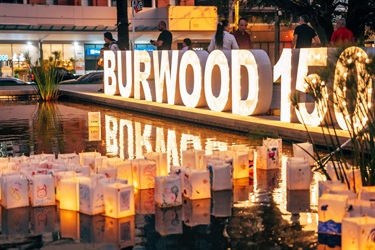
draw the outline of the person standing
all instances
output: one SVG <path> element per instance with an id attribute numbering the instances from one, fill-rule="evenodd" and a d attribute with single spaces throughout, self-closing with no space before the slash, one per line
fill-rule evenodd
<path id="1" fill-rule="evenodd" d="M 116 40 L 113 37 L 111 32 L 105 32 L 104 35 L 104 41 L 109 44 L 109 49 L 115 52 L 119 50 L 119 47 Z"/>
<path id="2" fill-rule="evenodd" d="M 354 37 L 352 31 L 348 30 L 346 26 L 346 22 L 345 18 L 340 18 L 336 20 L 336 30 L 333 32 L 330 40 L 331 44 L 332 45 L 336 46 L 344 44 L 353 44 L 354 42 Z"/>
<path id="3" fill-rule="evenodd" d="M 249 33 L 247 32 L 246 31 L 248 24 L 248 20 L 245 18 L 240 18 L 238 24 L 238 28 L 237 30 L 233 32 L 233 34 L 240 49 L 250 49 L 251 47 L 251 39 Z"/>
<path id="4" fill-rule="evenodd" d="M 314 29 L 308 25 L 309 19 L 310 18 L 306 15 L 302 15 L 299 19 L 299 21 L 300 25 L 295 28 L 294 32 L 294 36 L 292 42 L 292 48 L 310 48 L 312 44 L 312 40 L 314 40 L 316 45 L 320 44 L 320 41 Z"/>
<path id="5" fill-rule="evenodd" d="M 156 41 L 152 40 L 150 40 L 150 43 L 158 48 L 156 49 L 158 50 L 171 50 L 173 37 L 171 32 L 167 30 L 165 21 L 160 21 L 158 25 L 158 30 L 161 31 Z"/>
<path id="6" fill-rule="evenodd" d="M 216 49 L 219 50 L 224 50 L 239 49 L 239 47 L 234 36 L 233 35 L 229 33 L 230 26 L 228 20 L 223 20 L 217 24 L 217 29 L 216 33 L 212 36 L 210 43 L 208 47 L 208 52 L 211 52 Z"/>
<path id="7" fill-rule="evenodd" d="M 191 39 L 187 38 L 186 37 L 183 41 L 182 46 L 183 46 L 181 50 L 192 50 Z"/>

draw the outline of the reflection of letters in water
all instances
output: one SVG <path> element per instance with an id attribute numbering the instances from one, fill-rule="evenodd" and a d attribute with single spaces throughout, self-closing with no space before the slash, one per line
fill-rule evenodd
<path id="1" fill-rule="evenodd" d="M 151 151 L 167 153 L 167 162 L 177 166 L 181 164 L 177 145 L 188 145 L 188 142 L 194 139 L 194 147 L 197 149 L 202 149 L 201 145 L 205 145 L 205 153 L 210 154 L 214 148 L 219 148 L 223 149 L 227 148 L 227 142 L 213 141 L 207 138 L 205 142 L 198 136 L 194 136 L 182 133 L 179 138 L 176 135 L 176 131 L 170 130 L 164 132 L 162 128 L 150 125 L 142 129 L 138 124 L 126 119 L 120 119 L 109 115 L 105 115 L 105 121 L 106 147 L 107 151 L 114 155 L 119 155 L 120 158 L 134 159 L 137 158 L 143 158 L 143 152 L 142 148 L 147 144 L 147 150 Z M 151 141 L 155 141 L 156 145 L 152 145 Z M 156 138 L 152 138 L 151 134 L 156 135 Z M 122 171 L 127 171 L 125 167 Z"/>
<path id="2" fill-rule="evenodd" d="M 130 191 L 128 190 L 129 191 L 124 191 L 120 193 L 120 210 L 121 212 L 124 211 L 130 210 Z"/>

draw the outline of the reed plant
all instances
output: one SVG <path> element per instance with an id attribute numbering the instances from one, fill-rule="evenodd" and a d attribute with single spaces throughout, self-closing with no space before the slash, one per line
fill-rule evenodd
<path id="1" fill-rule="evenodd" d="M 361 173 L 361 179 L 362 185 L 367 186 L 375 185 L 375 147 L 374 100 L 375 58 L 373 54 L 366 53 L 363 49 L 355 46 L 338 48 L 334 56 L 330 57 L 326 66 L 318 70 L 316 74 L 311 74 L 305 78 L 305 85 L 306 93 L 313 98 L 320 117 L 325 116 L 323 124 L 321 126 L 327 147 L 332 153 L 324 156 L 320 155 L 316 149 L 317 148 L 305 122 L 303 122 L 310 141 L 314 147 L 315 170 L 321 170 L 326 176 L 329 181 L 332 177 L 326 172 L 326 165 L 329 161 L 333 164 L 336 176 L 341 181 L 348 183 L 348 174 L 354 173 L 349 170 L 354 170 L 358 169 Z M 349 136 L 349 140 L 344 143 L 340 142 L 338 134 L 338 124 L 348 130 Z M 292 92 L 289 100 L 299 113 L 300 107 L 300 93 Z"/>
<path id="2" fill-rule="evenodd" d="M 32 63 L 29 54 L 26 54 L 26 59 L 30 66 L 31 72 L 34 76 L 36 84 L 37 91 L 42 101 L 53 101 L 58 100 L 59 96 L 59 90 L 61 81 L 63 76 L 59 74 L 58 69 L 58 62 L 60 61 L 61 53 L 56 51 L 57 52 L 53 52 L 53 56 L 49 57 L 48 60 L 44 60 L 41 58 L 34 63 Z"/>

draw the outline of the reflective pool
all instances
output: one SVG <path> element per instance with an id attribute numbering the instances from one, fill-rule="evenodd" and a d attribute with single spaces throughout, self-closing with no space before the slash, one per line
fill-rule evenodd
<path id="1" fill-rule="evenodd" d="M 317 223 L 317 206 L 318 194 L 317 181 L 322 178 L 319 174 L 314 174 L 310 190 L 302 191 L 286 191 L 285 170 L 286 156 L 291 155 L 291 147 L 284 142 L 282 168 L 275 170 L 255 170 L 253 180 L 245 179 L 234 180 L 234 190 L 212 192 L 211 199 L 192 200 L 185 199 L 182 207 L 165 209 L 156 207 L 153 199 L 154 189 L 135 191 L 136 215 L 119 219 L 114 219 L 100 215 L 92 216 L 60 209 L 58 205 L 35 208 L 30 207 L 10 209 L 1 209 L 1 227 L 0 248 L 47 249 L 65 249 L 69 246 L 73 249 L 118 249 L 122 248 L 151 249 L 314 249 L 318 248 Z M 146 152 L 166 152 L 169 164 L 177 166 L 181 164 L 181 151 L 188 149 L 200 149 L 209 154 L 216 150 L 225 151 L 229 146 L 243 144 L 254 147 L 262 144 L 261 137 L 251 137 L 247 135 L 211 128 L 88 104 L 61 102 L 55 105 L 42 105 L 37 103 L 3 102 L 0 105 L 0 132 L 1 154 L 16 157 L 23 155 L 46 153 L 99 152 L 110 157 L 116 156 L 126 159 L 142 158 Z M 98 113 L 88 112 L 100 112 L 100 126 L 88 126 L 89 117 L 97 117 Z M 330 245 L 337 245 L 334 240 L 330 239 Z M 324 238 L 320 243 L 327 243 Z"/>

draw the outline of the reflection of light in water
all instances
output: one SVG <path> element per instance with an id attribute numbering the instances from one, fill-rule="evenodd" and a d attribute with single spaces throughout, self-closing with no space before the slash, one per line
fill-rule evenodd
<path id="1" fill-rule="evenodd" d="M 133 126 L 131 121 L 123 119 L 120 119 L 119 134 L 120 158 L 125 159 L 125 158 L 132 159 L 134 159 L 134 139 Z M 126 158 L 125 154 L 125 146 L 127 143 L 128 148 L 127 150 L 128 154 Z M 127 134 L 125 134 L 125 125 L 127 129 Z M 127 141 L 125 141 L 125 140 L 125 135 L 127 139 Z"/>
<path id="2" fill-rule="evenodd" d="M 118 135 L 118 122 L 117 118 L 111 116 L 105 115 L 105 120 L 106 128 L 109 128 L 107 129 L 106 130 L 106 140 L 107 154 L 110 155 L 118 155 L 118 149 L 119 151 L 118 144 L 118 139 L 117 141 Z"/>
<path id="3" fill-rule="evenodd" d="M 179 158 L 176 140 L 176 135 L 175 131 L 171 130 L 168 130 L 167 139 L 167 155 L 168 163 L 170 163 L 175 166 L 177 166 L 181 165 Z"/>
<path id="4" fill-rule="evenodd" d="M 156 145 L 155 152 L 166 152 L 166 147 L 165 143 L 164 132 L 162 128 L 158 127 L 156 129 Z"/>

